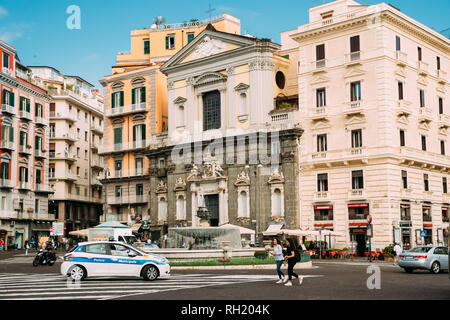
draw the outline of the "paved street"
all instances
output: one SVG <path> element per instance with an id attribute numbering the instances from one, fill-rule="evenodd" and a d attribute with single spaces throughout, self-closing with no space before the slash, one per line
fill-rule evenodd
<path id="1" fill-rule="evenodd" d="M 33 254 L 27 257 L 19 254 L 0 260 L 0 299 L 146 299 L 157 300 L 161 299 L 196 300 L 212 299 L 216 300 L 263 300 L 296 299 L 300 300 L 333 299 L 450 299 L 450 281 L 447 273 L 434 275 L 426 271 L 416 271 L 412 274 L 406 274 L 402 269 L 387 263 L 373 263 L 381 268 L 381 289 L 368 290 L 366 281 L 371 274 L 367 273 L 368 262 L 355 263 L 334 261 L 330 262 L 314 262 L 312 269 L 297 270 L 305 277 L 301 286 L 295 280 L 292 288 L 274 283 L 277 279 L 273 270 L 216 270 L 212 271 L 172 270 L 172 278 L 146 282 L 141 279 L 129 278 L 116 279 L 103 277 L 85 280 L 78 285 L 67 282 L 65 278 L 59 274 L 59 263 L 51 267 L 46 266 L 32 267 Z"/>

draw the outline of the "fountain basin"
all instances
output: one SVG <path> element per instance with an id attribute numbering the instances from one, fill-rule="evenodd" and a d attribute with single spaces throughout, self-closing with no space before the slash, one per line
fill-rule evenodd
<path id="1" fill-rule="evenodd" d="M 242 248 L 240 231 L 236 228 L 210 227 L 182 227 L 178 228 L 169 228 L 168 233 L 168 246 L 171 248 L 186 248 L 195 250 L 208 249 L 223 249 L 224 245 L 233 248 L 238 249 Z"/>

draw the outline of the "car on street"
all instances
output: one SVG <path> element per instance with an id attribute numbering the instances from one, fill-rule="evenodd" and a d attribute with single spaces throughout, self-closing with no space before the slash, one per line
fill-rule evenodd
<path id="1" fill-rule="evenodd" d="M 401 267 L 408 273 L 412 273 L 416 269 L 424 269 L 436 274 L 444 270 L 449 270 L 449 264 L 448 247 L 442 246 L 420 246 L 412 249 L 408 251 L 403 252 L 399 255 L 398 264 Z"/>
<path id="2" fill-rule="evenodd" d="M 170 265 L 167 259 L 159 255 L 148 253 L 118 241 L 94 241 L 80 243 L 64 256 L 60 269 L 61 275 L 66 275 L 73 280 L 82 280 L 87 277 L 104 276 L 126 276 L 141 277 L 150 281 L 155 280 L 159 277 L 170 277 Z"/>

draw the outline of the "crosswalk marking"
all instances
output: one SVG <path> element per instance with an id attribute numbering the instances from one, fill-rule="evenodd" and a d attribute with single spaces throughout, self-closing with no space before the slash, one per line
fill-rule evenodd
<path id="1" fill-rule="evenodd" d="M 274 281 L 278 278 L 273 275 L 236 275 L 196 274 L 176 275 L 166 278 L 160 278 L 155 281 L 147 281 L 137 278 L 124 278 L 102 277 L 89 278 L 79 282 L 68 281 L 66 276 L 48 273 L 44 274 L 0 274 L 0 300 L 29 300 L 90 299 L 107 300 L 166 291 L 168 291 L 228 285 L 232 284 L 262 281 Z"/>

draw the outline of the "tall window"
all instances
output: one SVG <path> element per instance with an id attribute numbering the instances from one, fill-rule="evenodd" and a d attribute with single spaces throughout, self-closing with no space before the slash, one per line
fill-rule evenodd
<path id="1" fill-rule="evenodd" d="M 177 219 L 180 220 L 184 220 L 185 218 L 185 199 L 183 195 L 179 195 L 177 198 L 176 206 L 177 208 Z"/>
<path id="2" fill-rule="evenodd" d="M 28 168 L 26 167 L 20 167 L 19 176 L 19 181 L 23 183 L 24 182 L 28 182 Z"/>
<path id="3" fill-rule="evenodd" d="M 424 189 L 425 191 L 429 191 L 429 181 L 428 174 L 424 174 L 423 176 L 424 180 Z"/>
<path id="4" fill-rule="evenodd" d="M 39 199 L 35 199 L 35 213 L 38 214 L 39 212 L 39 207 L 40 207 L 39 203 Z"/>
<path id="5" fill-rule="evenodd" d="M 24 111 L 30 113 L 30 99 L 24 97 L 20 97 L 20 103 L 19 107 L 20 111 Z"/>
<path id="6" fill-rule="evenodd" d="M 41 169 L 36 169 L 35 174 L 36 178 L 35 181 L 37 185 L 40 185 L 42 182 L 41 177 L 42 179 L 42 173 Z"/>
<path id="7" fill-rule="evenodd" d="M 178 122 L 178 127 L 184 127 L 184 122 L 185 124 L 184 117 L 184 106 L 178 106 L 178 112 L 177 116 Z"/>
<path id="8" fill-rule="evenodd" d="M 7 104 L 5 105 L 13 106 L 15 105 L 14 102 L 15 101 L 14 96 L 14 92 L 9 91 L 5 89 L 3 89 L 2 94 L 2 104 Z"/>
<path id="9" fill-rule="evenodd" d="M 399 100 L 403 100 L 403 83 L 399 81 L 398 84 L 398 98 Z"/>
<path id="10" fill-rule="evenodd" d="M 42 104 L 38 103 L 35 103 L 35 115 L 36 117 L 40 117 L 43 118 L 43 108 Z"/>
<path id="11" fill-rule="evenodd" d="M 165 44 L 166 49 L 175 49 L 175 34 L 169 34 L 171 35 L 167 35 L 165 39 L 166 43 Z"/>
<path id="12" fill-rule="evenodd" d="M 436 64 L 437 70 L 440 70 L 440 58 L 438 55 L 436 58 Z"/>
<path id="13" fill-rule="evenodd" d="M 122 160 L 115 160 L 114 163 L 115 175 L 116 179 L 117 177 L 121 177 L 122 175 Z"/>
<path id="14" fill-rule="evenodd" d="M 442 97 L 440 97 L 438 98 L 439 114 L 443 114 L 443 101 Z"/>
<path id="15" fill-rule="evenodd" d="M 444 177 L 442 178 L 443 192 L 444 193 L 446 194 L 447 192 L 447 179 L 448 178 Z"/>
<path id="16" fill-rule="evenodd" d="M 422 150 L 425 151 L 427 150 L 426 145 L 426 136 L 422 135 L 421 138 Z"/>
<path id="17" fill-rule="evenodd" d="M 10 55 L 8 53 L 4 52 L 3 53 L 3 67 L 7 69 L 9 69 Z"/>
<path id="18" fill-rule="evenodd" d="M 120 199 L 121 199 L 122 195 L 122 186 L 116 186 L 115 189 L 115 196 L 117 200 Z"/>
<path id="19" fill-rule="evenodd" d="M 137 184 L 136 187 L 136 194 L 139 198 L 139 195 L 142 199 L 144 192 L 143 184 Z"/>
<path id="20" fill-rule="evenodd" d="M 405 146 L 405 132 L 404 130 L 400 130 L 399 132 L 400 136 L 400 146 Z"/>
<path id="21" fill-rule="evenodd" d="M 146 89 L 147 88 L 143 87 L 132 88 L 132 103 L 133 105 L 143 103 L 147 102 L 146 101 Z"/>
<path id="22" fill-rule="evenodd" d="M 420 107 L 424 107 L 425 105 L 425 98 L 424 91 L 425 90 L 421 89 L 419 90 L 420 106 Z"/>
<path id="23" fill-rule="evenodd" d="M 351 85 L 351 101 L 357 101 L 361 100 L 361 82 L 359 81 L 355 82 L 352 82 Z"/>
<path id="24" fill-rule="evenodd" d="M 350 38 L 350 50 L 351 54 L 350 57 L 352 61 L 354 60 L 358 60 L 360 57 L 360 39 L 359 35 L 357 35 Z"/>
<path id="25" fill-rule="evenodd" d="M 122 147 L 122 127 L 117 127 L 119 128 L 114 128 L 114 150 L 120 150 Z"/>
<path id="26" fill-rule="evenodd" d="M 42 150 L 42 137 L 40 136 L 35 136 L 35 149 L 36 151 L 40 150 L 38 151 Z"/>
<path id="27" fill-rule="evenodd" d="M 323 44 L 321 44 L 316 46 L 316 61 L 321 61 L 325 59 L 325 45 Z"/>
<path id="28" fill-rule="evenodd" d="M 396 36 L 396 51 L 401 51 L 401 40 L 399 36 Z"/>
<path id="29" fill-rule="evenodd" d="M 358 148 L 362 147 L 362 130 L 360 129 L 356 129 L 358 130 L 352 130 L 351 133 L 352 138 L 351 145 L 352 148 Z"/>
<path id="30" fill-rule="evenodd" d="M 195 35 L 194 33 L 187 33 L 187 43 L 189 43 L 194 39 Z"/>
<path id="31" fill-rule="evenodd" d="M 352 171 L 352 189 L 362 189 L 364 188 L 363 177 L 363 170 L 355 170 L 357 171 Z"/>
<path id="32" fill-rule="evenodd" d="M 321 88 L 316 90 L 316 105 L 317 107 L 321 107 L 326 106 L 326 92 L 325 88 Z"/>
<path id="33" fill-rule="evenodd" d="M 203 123 L 204 131 L 212 129 L 219 129 L 221 126 L 221 112 L 220 97 L 220 93 L 217 89 L 216 91 L 212 91 L 204 94 L 203 97 Z"/>
<path id="34" fill-rule="evenodd" d="M 144 54 L 149 54 L 150 52 L 150 40 L 148 39 L 144 39 L 143 43 L 144 45 Z"/>
<path id="35" fill-rule="evenodd" d="M 317 135 L 317 152 L 323 152 L 327 151 L 327 135 L 325 134 L 319 134 L 321 135 Z"/>
<path id="36" fill-rule="evenodd" d="M 142 175 L 143 173 L 143 158 L 136 158 L 135 161 L 135 174 L 138 175 Z"/>
<path id="37" fill-rule="evenodd" d="M 328 175 L 327 173 L 317 174 L 317 191 L 320 192 L 324 192 L 328 191 Z"/>
<path id="38" fill-rule="evenodd" d="M 9 180 L 9 161 L 2 161 L 0 165 L 0 178 L 3 180 Z"/>
<path id="39" fill-rule="evenodd" d="M 418 61 L 422 61 L 422 51 L 421 47 L 417 47 L 418 57 Z"/>
<path id="40" fill-rule="evenodd" d="M 135 125 L 133 128 L 133 137 L 134 147 L 143 147 L 145 146 L 146 136 L 146 125 L 144 124 L 138 124 L 140 125 Z"/>
<path id="41" fill-rule="evenodd" d="M 402 178 L 402 185 L 404 189 L 407 189 L 408 185 L 407 180 L 407 171 L 402 170 L 401 172 Z"/>
<path id="42" fill-rule="evenodd" d="M 442 140 L 441 139 L 440 144 L 441 155 L 445 155 L 445 142 L 446 141 Z"/>
<path id="43" fill-rule="evenodd" d="M 124 105 L 124 95 L 123 91 L 120 91 L 112 93 L 111 100 L 111 104 L 112 108 L 121 107 L 125 106 Z"/>

